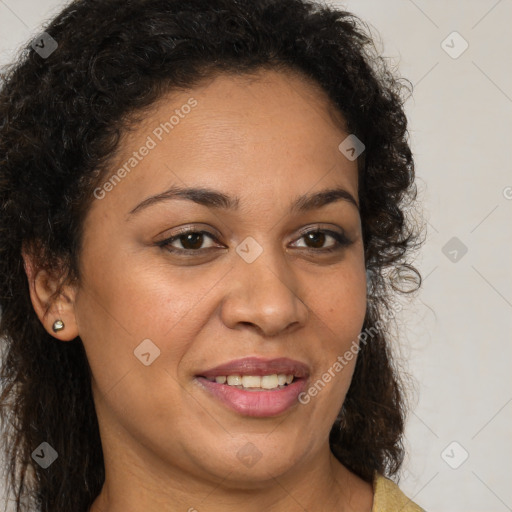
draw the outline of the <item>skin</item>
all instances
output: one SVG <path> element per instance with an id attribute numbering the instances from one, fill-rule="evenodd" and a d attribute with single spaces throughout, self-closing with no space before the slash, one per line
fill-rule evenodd
<path id="1" fill-rule="evenodd" d="M 357 163 L 344 157 L 337 147 L 348 135 L 342 119 L 317 85 L 292 73 L 263 70 L 252 76 L 221 75 L 192 89 L 166 95 L 122 141 L 111 172 L 115 172 L 151 135 L 158 144 L 109 193 L 93 202 L 85 222 L 78 284 L 64 286 L 55 301 L 51 296 L 63 279 L 34 269 L 31 258 L 24 254 L 33 305 L 47 331 L 63 343 L 79 335 L 87 351 L 105 461 L 106 481 L 90 512 L 239 511 L 371 511 L 373 499 L 372 487 L 341 465 L 330 451 L 327 437 L 351 383 L 355 357 L 306 405 L 297 403 L 278 417 L 252 418 L 229 409 L 204 391 L 194 377 L 201 371 L 245 356 L 288 357 L 309 364 L 313 384 L 347 351 L 362 329 L 366 307 L 366 282 L 361 223 L 358 207 L 346 199 L 304 213 L 289 213 L 290 204 L 299 195 L 336 187 L 344 188 L 358 201 Z M 130 211 L 145 199 L 168 189 L 172 185 L 209 187 L 240 199 L 239 211 L 210 208 L 185 199 L 160 201 L 131 215 Z M 155 244 L 176 234 L 177 227 L 204 229 L 212 233 L 197 243 L 177 238 L 171 246 L 196 252 L 189 256 L 179 256 Z M 151 132 L 193 96 L 197 104 L 160 142 Z M 313 231 L 317 228 L 345 232 L 351 243 L 330 254 L 321 250 L 338 245 L 329 234 L 316 242 L 299 232 L 303 228 Z M 161 353 L 148 367 L 133 354 L 138 344 L 149 337 Z M 240 257 L 235 249 L 250 235 L 264 251 L 250 264 Z M 236 455 L 249 442 L 256 447 L 262 457 L 249 468 Z M 60 317 L 66 328 L 54 334 L 51 324 Z"/>

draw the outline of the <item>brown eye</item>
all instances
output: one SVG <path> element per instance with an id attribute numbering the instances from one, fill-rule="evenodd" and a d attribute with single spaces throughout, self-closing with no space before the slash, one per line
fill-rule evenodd
<path id="1" fill-rule="evenodd" d="M 316 229 L 302 234 L 300 239 L 304 239 L 306 243 L 305 249 L 314 251 L 315 252 L 330 252 L 338 250 L 352 243 L 344 234 L 329 230 L 320 230 Z M 323 249 L 323 247 L 329 237 L 334 239 L 336 242 L 329 247 Z"/>
<path id="2" fill-rule="evenodd" d="M 212 245 L 208 247 L 202 247 L 208 237 L 212 241 L 216 240 L 215 236 L 207 231 L 190 229 L 181 231 L 181 232 L 169 238 L 157 243 L 158 246 L 163 247 L 170 252 L 190 256 L 194 253 L 200 254 L 203 252 L 216 246 Z M 327 253 L 339 250 L 352 243 L 344 234 L 329 230 L 322 230 L 316 229 L 302 234 L 299 240 L 303 239 L 307 246 L 297 246 L 316 253 Z M 324 246 L 329 238 L 335 239 L 335 243 L 325 248 Z M 175 246 L 178 242 L 182 247 Z"/>
<path id="3" fill-rule="evenodd" d="M 305 235 L 304 236 L 304 237 L 306 241 L 311 243 L 313 248 L 322 248 L 325 242 L 326 237 L 325 233 L 324 233 L 320 231 L 314 231 L 316 232 L 311 232 Z"/>
<path id="4" fill-rule="evenodd" d="M 204 233 L 188 233 L 190 234 L 181 235 L 177 238 L 180 242 L 184 249 L 188 250 L 190 249 L 195 250 L 200 249 L 204 241 Z"/>
<path id="5" fill-rule="evenodd" d="M 187 230 L 189 231 L 184 231 L 172 237 L 157 243 L 157 246 L 164 247 L 171 252 L 201 252 L 202 249 L 210 249 L 212 246 L 206 248 L 202 247 L 205 241 L 205 236 L 215 241 L 215 237 L 210 233 L 206 231 L 201 231 Z M 173 246 L 177 242 L 181 243 L 181 247 Z"/>

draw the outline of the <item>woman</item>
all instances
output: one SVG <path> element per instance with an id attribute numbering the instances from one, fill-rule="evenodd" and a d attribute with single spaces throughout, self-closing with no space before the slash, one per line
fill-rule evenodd
<path id="1" fill-rule="evenodd" d="M 404 389 L 392 363 L 386 323 L 393 317 L 392 297 L 408 279 L 421 284 L 420 273 L 405 260 L 420 242 L 403 211 L 415 198 L 414 167 L 408 141 L 400 82 L 387 70 L 357 18 L 348 13 L 300 0 L 131 1 L 77 0 L 66 7 L 7 72 L 0 96 L 1 301 L 3 438 L 10 484 L 19 510 L 112 512 L 203 510 L 419 511 L 389 477 L 397 474 L 403 460 Z"/>

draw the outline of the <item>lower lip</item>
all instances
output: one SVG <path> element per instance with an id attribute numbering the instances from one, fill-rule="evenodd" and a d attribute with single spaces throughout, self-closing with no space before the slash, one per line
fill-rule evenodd
<path id="1" fill-rule="evenodd" d="M 298 379 L 285 387 L 285 388 L 266 391 L 247 391 L 225 384 L 210 381 L 203 377 L 196 377 L 197 381 L 213 395 L 231 409 L 242 415 L 256 417 L 268 417 L 278 415 L 286 411 L 298 402 L 298 395 L 304 390 L 306 383 L 306 379 Z"/>

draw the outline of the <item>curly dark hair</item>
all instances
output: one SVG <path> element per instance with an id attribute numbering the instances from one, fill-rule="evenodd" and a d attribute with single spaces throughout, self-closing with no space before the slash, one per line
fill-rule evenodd
<path id="1" fill-rule="evenodd" d="M 105 476 L 102 447 L 92 394 L 90 369 L 80 336 L 67 343 L 58 343 L 42 326 L 32 306 L 21 248 L 31 253 L 37 268 L 60 273 L 68 283 L 77 282 L 83 225 L 95 186 L 104 181 L 122 135 L 144 117 L 156 100 L 168 91 L 190 88 L 220 73 L 248 74 L 265 68 L 299 73 L 326 91 L 334 111 L 341 112 L 350 132 L 364 142 L 365 150 L 358 159 L 359 195 L 366 267 L 371 284 L 363 330 L 373 332 L 371 341 L 361 344 L 350 388 L 330 435 L 331 450 L 340 462 L 369 483 L 376 471 L 389 476 L 397 475 L 404 458 L 403 432 L 406 415 L 406 386 L 392 355 L 387 331 L 375 327 L 390 308 L 394 293 L 409 293 L 421 287 L 421 275 L 410 262 L 411 251 L 421 245 L 417 223 L 405 213 L 417 197 L 412 153 L 409 146 L 403 91 L 410 92 L 409 82 L 396 77 L 377 50 L 367 25 L 353 14 L 305 0 L 75 0 L 43 29 L 59 44 L 53 53 L 43 57 L 28 42 L 11 65 L 4 67 L 0 94 L 0 289 L 2 353 L 0 411 L 8 490 L 14 493 L 17 512 L 35 505 L 41 512 L 87 511 L 101 490 Z M 58 452 L 59 462 L 44 470 L 32 460 L 31 453 L 44 440 Z M 416 284 L 403 289 L 399 285 L 406 282 Z"/>

